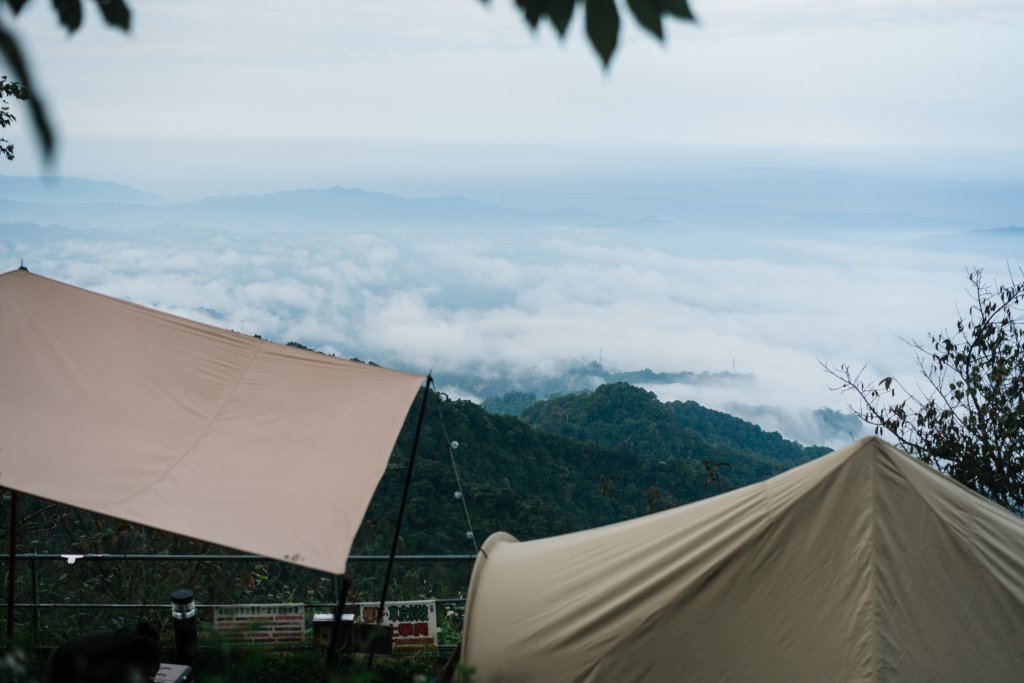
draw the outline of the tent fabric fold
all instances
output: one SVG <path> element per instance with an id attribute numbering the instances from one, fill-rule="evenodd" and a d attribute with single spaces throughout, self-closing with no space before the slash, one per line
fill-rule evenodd
<path id="1" fill-rule="evenodd" d="M 399 431 L 424 377 L 343 360 L 219 329 L 17 270 L 0 275 L 0 485 L 49 499 L 221 545 L 333 573 L 343 573 L 351 543 L 386 465 Z"/>
<path id="2" fill-rule="evenodd" d="M 870 437 L 764 482 L 675 509 L 597 529 L 522 543 L 500 532 L 484 543 L 471 582 L 464 629 L 463 662 L 475 670 L 474 681 L 493 683 L 529 681 L 1002 681 L 1019 680 L 1024 661 L 1024 521 L 875 437 Z"/>

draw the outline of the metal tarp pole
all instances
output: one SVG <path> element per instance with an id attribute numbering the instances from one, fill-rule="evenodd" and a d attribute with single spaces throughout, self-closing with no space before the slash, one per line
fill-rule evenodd
<path id="1" fill-rule="evenodd" d="M 8 573 L 6 634 L 9 645 L 13 643 L 14 634 L 15 581 L 16 577 L 16 542 L 17 520 L 17 492 L 12 489 L 11 494 Z"/>
<path id="2" fill-rule="evenodd" d="M 412 474 L 417 453 L 428 399 L 432 382 L 432 375 L 428 374 L 424 388 L 406 475 L 403 492 L 397 517 L 395 529 L 381 595 L 377 617 L 377 624 L 381 623 L 384 617 L 385 604 L 400 535 L 401 528 L 410 487 Z M 368 668 L 372 666 L 374 656 L 371 651 L 368 661 Z"/>
<path id="3" fill-rule="evenodd" d="M 342 576 L 341 588 L 338 596 L 338 600 L 334 614 L 334 619 L 327 654 L 324 681 L 329 680 L 330 673 L 338 656 L 336 651 L 339 645 L 340 631 L 346 599 L 350 586 L 350 577 L 346 574 Z"/>

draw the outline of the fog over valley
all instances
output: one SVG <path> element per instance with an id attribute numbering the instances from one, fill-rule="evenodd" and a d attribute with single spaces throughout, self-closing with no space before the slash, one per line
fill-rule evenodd
<path id="1" fill-rule="evenodd" d="M 912 192 L 903 206 L 892 197 L 861 203 L 866 219 L 847 208 L 826 174 L 817 200 L 798 213 L 785 197 L 793 185 L 712 217 L 698 205 L 688 218 L 683 200 L 662 201 L 658 212 L 634 213 L 640 200 L 626 196 L 615 213 L 600 205 L 547 207 L 471 197 L 410 197 L 337 188 L 171 202 L 127 187 L 70 179 L 47 182 L 0 176 L 0 271 L 24 265 L 36 273 L 222 327 L 404 369 L 433 373 L 441 391 L 478 401 L 515 389 L 546 396 L 624 378 L 655 392 L 663 400 L 692 400 L 750 420 L 802 442 L 836 446 L 849 440 L 858 426 L 823 408 L 845 412 L 847 398 L 832 392 L 818 361 L 867 366 L 870 375 L 914 378 L 914 353 L 902 342 L 951 325 L 966 302 L 966 269 L 981 266 L 997 280 L 1015 276 L 1024 251 L 1024 231 L 1008 222 L 970 225 L 957 217 L 929 228 L 929 216 Z M 1000 220 L 1020 209 L 1021 185 L 1010 182 L 981 196 L 978 184 L 965 183 L 957 190 Z M 736 179 L 737 196 L 757 196 L 761 185 Z M 921 192 L 943 193 L 941 182 Z"/>

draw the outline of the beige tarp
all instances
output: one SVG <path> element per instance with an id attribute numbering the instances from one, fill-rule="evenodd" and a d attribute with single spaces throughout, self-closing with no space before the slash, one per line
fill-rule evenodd
<path id="1" fill-rule="evenodd" d="M 334 573 L 343 573 L 351 543 L 384 469 L 421 377 L 341 360 L 215 328 L 90 292 L 19 270 L 0 275 L 0 485 L 168 531 Z"/>
<path id="2" fill-rule="evenodd" d="M 848 682 L 853 681 L 1019 681 L 1024 679 L 1024 522 L 876 438 L 866 439 L 767 481 L 683 507 L 615 525 L 521 544 L 506 534 L 495 534 L 485 543 L 472 577 L 464 636 L 463 662 L 474 668 L 477 683 L 540 681 Z"/>

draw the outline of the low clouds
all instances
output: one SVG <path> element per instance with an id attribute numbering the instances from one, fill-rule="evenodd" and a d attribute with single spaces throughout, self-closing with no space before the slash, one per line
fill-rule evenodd
<path id="1" fill-rule="evenodd" d="M 509 233 L 469 240 L 454 234 L 383 232 L 374 235 L 310 233 L 240 235 L 211 231 L 201 240 L 190 231 L 187 243 L 141 231 L 112 237 L 83 232 L 72 240 L 61 235 L 30 244 L 0 239 L 0 269 L 12 269 L 21 258 L 37 273 L 227 328 L 420 371 L 433 370 L 442 387 L 446 373 L 475 374 L 482 377 L 520 373 L 555 374 L 569 365 L 602 359 L 609 370 L 701 371 L 737 371 L 754 375 L 753 385 L 651 387 L 667 399 L 695 399 L 713 407 L 779 406 L 794 412 L 824 406 L 843 408 L 846 399 L 831 392 L 817 359 L 868 366 L 873 374 L 914 376 L 913 355 L 900 338 L 922 337 L 955 321 L 957 303 L 965 302 L 965 267 L 986 265 L 995 277 L 1007 272 L 1005 257 L 941 253 L 905 246 L 906 237 L 842 234 L 842 240 L 747 233 L 694 234 L 687 239 L 700 246 L 698 258 L 656 230 L 625 233 L 597 230 Z M 749 414 L 775 425 L 780 415 L 750 408 Z M 730 255 L 738 241 L 746 246 L 736 257 Z"/>

